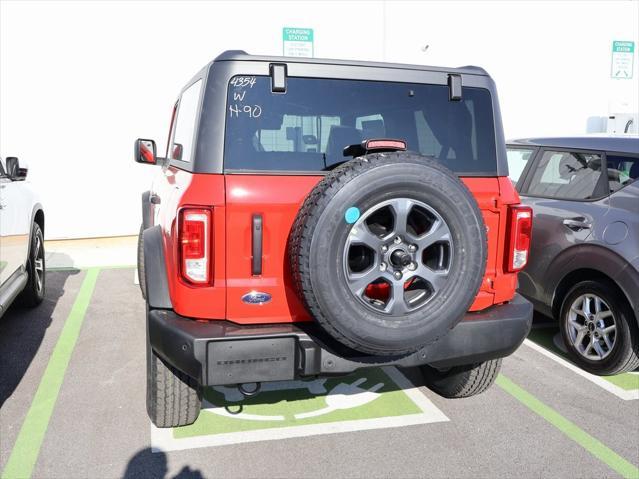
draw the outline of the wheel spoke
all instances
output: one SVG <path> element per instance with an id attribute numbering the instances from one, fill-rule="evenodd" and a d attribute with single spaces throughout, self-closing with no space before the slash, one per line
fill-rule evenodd
<path id="1" fill-rule="evenodd" d="M 394 315 L 397 315 L 405 313 L 409 311 L 409 307 L 406 302 L 404 296 L 404 281 L 393 281 L 392 286 L 392 293 L 389 302 L 384 310 Z"/>
<path id="2" fill-rule="evenodd" d="M 597 354 L 600 358 L 603 358 L 605 355 L 605 353 L 602 348 L 598 340 L 594 340 L 592 344 Z"/>
<path id="3" fill-rule="evenodd" d="M 579 331 L 584 331 L 587 329 L 585 325 L 579 323 L 575 320 L 569 320 L 569 322 L 570 326 L 574 328 L 576 331 L 581 332 Z"/>
<path id="4" fill-rule="evenodd" d="M 451 234 L 449 229 L 447 225 L 442 221 L 438 220 L 432 227 L 430 231 L 417 239 L 417 243 L 420 248 L 424 249 L 437 242 L 450 242 Z"/>
<path id="5" fill-rule="evenodd" d="M 590 299 L 588 296 L 584 296 L 583 298 L 582 309 L 585 314 L 591 314 Z"/>
<path id="6" fill-rule="evenodd" d="M 367 271 L 363 273 L 359 273 L 357 274 L 351 273 L 347 278 L 349 285 L 349 287 L 356 296 L 361 297 L 366 287 L 380 277 L 380 274 L 375 264 L 374 266 Z"/>
<path id="7" fill-rule="evenodd" d="M 601 312 L 602 301 L 601 300 L 598 296 L 594 296 L 595 313 L 597 314 Z"/>
<path id="8" fill-rule="evenodd" d="M 584 311 L 580 309 L 577 309 L 574 305 L 571 307 L 571 311 L 573 312 L 577 315 L 584 317 Z"/>
<path id="9" fill-rule="evenodd" d="M 414 274 L 414 277 L 420 277 L 425 280 L 430 284 L 433 289 L 433 295 L 437 293 L 445 284 L 447 280 L 448 276 L 448 271 L 435 271 L 423 265 L 420 265 Z"/>
<path id="10" fill-rule="evenodd" d="M 611 333 L 611 332 L 615 332 L 616 328 L 616 326 L 614 323 L 613 325 L 606 327 L 601 330 L 602 334 L 607 335 Z"/>
<path id="11" fill-rule="evenodd" d="M 596 315 L 596 319 L 605 319 L 613 316 L 612 311 L 608 310 L 604 310 L 606 311 L 601 311 Z"/>
<path id="12" fill-rule="evenodd" d="M 382 239 L 372 233 L 366 225 L 365 222 L 361 224 L 353 227 L 350 232 L 348 240 L 347 248 L 352 244 L 362 244 L 368 246 L 376 252 L 378 251 L 382 244 Z"/>
<path id="13" fill-rule="evenodd" d="M 408 217 L 412 208 L 414 203 L 410 200 L 406 198 L 399 198 L 392 201 L 391 204 L 394 214 L 395 221 L 394 222 L 394 233 L 401 235 L 405 235 L 407 231 L 408 221 Z"/>
<path id="14" fill-rule="evenodd" d="M 584 357 L 585 356 L 588 356 L 590 351 L 592 350 L 593 346 L 592 342 L 589 342 L 587 346 L 583 352 Z"/>
<path id="15" fill-rule="evenodd" d="M 608 350 L 609 351 L 611 351 L 613 346 L 613 342 L 611 342 L 609 336 L 605 334 L 601 336 L 602 337 L 605 343 Z"/>
<path id="16" fill-rule="evenodd" d="M 573 342 L 574 345 L 579 349 L 583 342 L 586 333 L 586 329 L 584 328 L 580 330 L 579 330 L 576 337 Z"/>

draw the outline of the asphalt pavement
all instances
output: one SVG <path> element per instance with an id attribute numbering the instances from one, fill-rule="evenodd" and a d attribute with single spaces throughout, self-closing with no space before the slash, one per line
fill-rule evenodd
<path id="1" fill-rule="evenodd" d="M 231 403 L 240 407 L 231 390 L 209 390 L 203 413 L 195 426 L 170 430 L 153 429 L 145 411 L 145 308 L 131 267 L 54 270 L 47 273 L 47 296 L 41 307 L 31 311 L 13 307 L 0 321 L 0 469 L 2 477 L 69 478 L 106 478 L 129 477 L 151 478 L 414 477 L 585 477 L 639 477 L 639 393 L 637 372 L 618 382 L 630 396 L 623 396 L 566 366 L 555 353 L 544 354 L 527 342 L 503 363 L 502 375 L 489 391 L 474 398 L 446 400 L 421 386 L 419 373 L 393 369 L 364 372 L 350 378 L 278 386 L 247 403 L 243 415 L 227 414 Z M 539 319 L 536 328 L 546 328 Z"/>

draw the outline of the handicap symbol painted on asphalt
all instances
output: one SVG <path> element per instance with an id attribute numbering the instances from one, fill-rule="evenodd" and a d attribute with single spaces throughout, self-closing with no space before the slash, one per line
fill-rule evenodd
<path id="1" fill-rule="evenodd" d="M 303 419 L 321 416 L 339 410 L 354 408 L 368 404 L 378 398 L 380 394 L 376 392 L 383 387 L 384 383 L 378 383 L 369 389 L 364 389 L 358 386 L 367 381 L 365 376 L 349 384 L 343 382 L 338 384 L 329 391 L 324 398 L 326 406 L 315 410 L 292 415 L 296 419 Z M 266 383 L 261 392 L 305 389 L 315 395 L 328 392 L 324 386 L 326 379 L 318 379 L 313 381 L 285 381 L 277 383 Z M 282 421 L 286 420 L 285 416 L 279 415 L 260 415 L 245 413 L 241 409 L 237 412 L 231 412 L 228 407 L 217 407 L 206 400 L 205 410 L 221 416 L 244 420 L 265 421 Z M 225 400 L 231 402 L 238 402 L 245 399 L 239 389 L 223 386 L 217 386 L 212 389 L 224 394 Z"/>
<path id="2" fill-rule="evenodd" d="M 329 434 L 448 421 L 447 417 L 413 384 L 395 367 L 384 367 L 362 370 L 346 376 L 304 380 L 263 383 L 259 394 L 245 398 L 237 387 L 219 386 L 204 389 L 203 396 L 203 409 L 197 421 L 193 425 L 177 428 L 157 428 L 151 424 L 151 444 L 153 450 L 162 451 L 180 450 L 261 441 Z"/>

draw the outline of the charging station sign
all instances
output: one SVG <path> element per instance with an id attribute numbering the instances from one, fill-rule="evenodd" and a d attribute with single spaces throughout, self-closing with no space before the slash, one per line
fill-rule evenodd
<path id="1" fill-rule="evenodd" d="M 314 40 L 313 29 L 309 28 L 299 28 L 283 27 L 283 56 L 302 57 L 307 57 L 312 58 L 314 55 Z"/>
<path id="2" fill-rule="evenodd" d="M 633 75 L 634 51 L 635 45 L 634 41 L 613 41 L 612 46 L 611 78 L 616 79 L 631 79 Z"/>

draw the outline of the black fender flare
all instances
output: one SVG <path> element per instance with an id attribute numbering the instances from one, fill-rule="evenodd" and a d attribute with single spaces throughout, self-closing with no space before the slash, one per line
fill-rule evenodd
<path id="1" fill-rule="evenodd" d="M 144 230 L 143 235 L 144 259 L 144 265 L 146 284 L 146 298 L 149 308 L 158 309 L 172 309 L 172 302 L 170 297 L 163 244 L 162 230 L 160 226 L 156 225 Z"/>
<path id="2" fill-rule="evenodd" d="M 44 209 L 40 203 L 35 203 L 32 209 L 31 218 L 29 225 L 29 246 L 28 255 L 25 261 L 25 266 L 31 254 L 31 246 L 33 238 L 32 239 L 33 230 L 32 226 L 35 221 L 35 217 L 38 211 L 42 211 L 44 217 Z M 44 237 L 44 224 L 42 230 L 42 231 Z"/>

